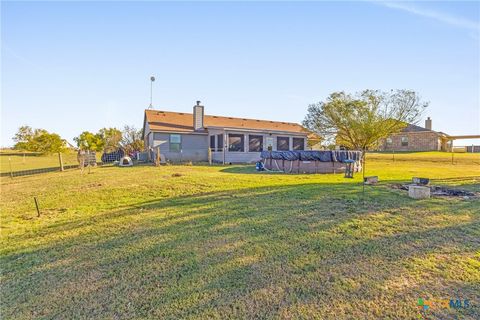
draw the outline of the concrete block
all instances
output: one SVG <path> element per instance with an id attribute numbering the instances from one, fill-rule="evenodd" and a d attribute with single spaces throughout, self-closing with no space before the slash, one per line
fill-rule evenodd
<path id="1" fill-rule="evenodd" d="M 430 198 L 430 191 L 431 191 L 429 187 L 421 186 L 410 185 L 408 191 L 409 198 L 410 197 L 414 199 L 423 199 Z"/>

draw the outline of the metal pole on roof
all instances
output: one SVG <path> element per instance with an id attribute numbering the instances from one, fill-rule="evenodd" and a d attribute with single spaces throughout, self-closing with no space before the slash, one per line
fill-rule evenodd
<path id="1" fill-rule="evenodd" d="M 151 89 L 150 102 L 149 109 L 152 109 L 153 107 L 153 82 L 155 81 L 155 77 L 153 76 L 150 77 L 151 83 Z"/>

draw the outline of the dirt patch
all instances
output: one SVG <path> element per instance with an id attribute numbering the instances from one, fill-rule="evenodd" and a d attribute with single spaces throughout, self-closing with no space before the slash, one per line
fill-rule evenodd
<path id="1" fill-rule="evenodd" d="M 86 185 L 86 188 L 92 188 L 101 187 L 102 185 L 102 183 L 94 183 Z"/>
<path id="2" fill-rule="evenodd" d="M 430 187 L 431 193 L 432 196 L 455 197 L 476 197 L 480 196 L 479 192 L 474 192 L 466 190 L 448 187 L 442 186 L 428 186 L 426 187 Z M 399 190 L 403 190 L 408 191 L 409 187 L 413 184 L 391 184 L 390 188 Z"/>

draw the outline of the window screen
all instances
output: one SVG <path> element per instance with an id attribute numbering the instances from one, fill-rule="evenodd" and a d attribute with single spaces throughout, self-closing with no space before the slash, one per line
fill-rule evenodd
<path id="1" fill-rule="evenodd" d="M 211 136 L 210 137 L 210 147 L 211 151 L 215 151 L 215 136 L 213 135 Z"/>
<path id="2" fill-rule="evenodd" d="M 303 150 L 305 149 L 304 142 L 304 138 L 293 138 L 293 150 Z"/>
<path id="3" fill-rule="evenodd" d="M 229 147 L 228 145 L 228 150 L 232 152 L 243 152 L 244 150 L 244 135 L 242 134 L 229 134 L 228 137 L 228 141 Z"/>
<path id="4" fill-rule="evenodd" d="M 404 146 L 408 146 L 408 137 L 402 137 L 401 140 L 401 145 Z"/>
<path id="5" fill-rule="evenodd" d="M 259 135 L 249 135 L 249 151 L 252 152 L 261 152 L 263 149 L 263 136 Z"/>
<path id="6" fill-rule="evenodd" d="M 288 151 L 289 149 L 289 137 L 277 137 L 277 150 L 280 151 Z"/>
<path id="7" fill-rule="evenodd" d="M 218 136 L 217 134 L 217 151 L 219 151 L 219 152 L 223 151 L 224 139 L 223 134 L 219 134 Z"/>

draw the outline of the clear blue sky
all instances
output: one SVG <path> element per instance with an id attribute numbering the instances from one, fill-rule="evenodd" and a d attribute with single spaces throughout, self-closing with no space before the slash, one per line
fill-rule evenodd
<path id="1" fill-rule="evenodd" d="M 131 3 L 121 2 L 47 2 L 1 2 L 1 32 L 2 146 L 12 145 L 11 138 L 18 127 L 24 124 L 58 133 L 71 142 L 83 130 L 96 131 L 103 127 L 130 125 L 142 126 L 143 110 L 148 107 L 150 92 L 149 78 L 152 73 L 157 79 L 154 85 L 154 105 L 157 109 L 190 112 L 196 100 L 201 100 L 210 114 L 299 122 L 304 118 L 308 104 L 323 100 L 333 91 L 343 90 L 352 92 L 368 88 L 377 89 L 407 88 L 418 91 L 424 99 L 431 103 L 425 115 L 433 118 L 433 129 L 452 134 L 480 134 L 480 61 L 479 42 L 480 6 L 478 2 L 312 2 L 174 3 L 152 2 Z"/>

